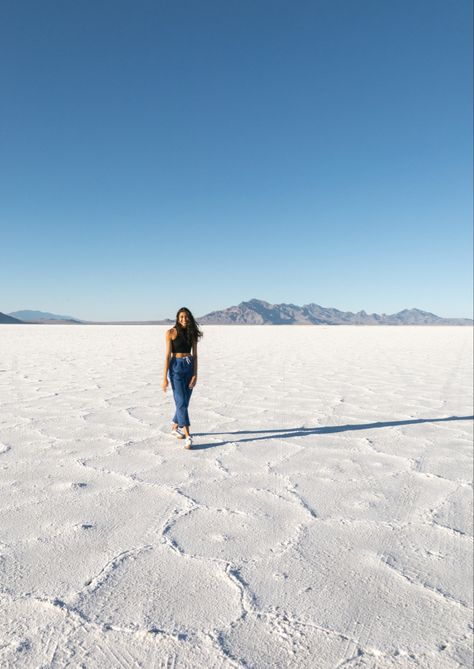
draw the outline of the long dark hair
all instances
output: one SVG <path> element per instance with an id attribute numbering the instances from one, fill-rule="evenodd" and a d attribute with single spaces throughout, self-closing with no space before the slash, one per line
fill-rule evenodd
<path id="1" fill-rule="evenodd" d="M 181 307 L 178 311 L 176 315 L 176 319 L 175 328 L 177 333 L 185 331 L 187 340 L 189 345 L 192 346 L 192 344 L 202 338 L 203 334 L 198 324 L 195 320 L 194 317 L 189 309 L 185 307 Z M 181 325 L 179 322 L 179 314 L 183 312 L 187 313 L 188 319 L 188 324 L 185 330 Z"/>

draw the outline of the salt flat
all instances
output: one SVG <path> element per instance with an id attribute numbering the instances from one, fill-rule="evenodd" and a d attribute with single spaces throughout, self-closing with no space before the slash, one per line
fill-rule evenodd
<path id="1" fill-rule="evenodd" d="M 0 666 L 9 667 L 309 668 L 446 669 L 472 666 L 472 329 L 457 327 L 271 327 L 206 326 L 200 350 L 200 376 L 189 410 L 197 448 L 189 452 L 167 435 L 173 410 L 172 396 L 161 391 L 165 328 L 156 326 L 2 326 L 0 332 Z"/>

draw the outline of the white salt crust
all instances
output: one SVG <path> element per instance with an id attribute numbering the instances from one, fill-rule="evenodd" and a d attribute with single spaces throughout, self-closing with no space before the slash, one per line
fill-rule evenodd
<path id="1" fill-rule="evenodd" d="M 0 326 L 0 667 L 166 668 L 319 669 L 456 669 L 472 665 L 472 329 L 459 327 L 269 327 L 207 326 L 200 348 L 199 379 L 190 408 L 195 447 L 190 451 L 168 436 L 174 401 L 161 390 L 165 327 L 156 326 Z"/>

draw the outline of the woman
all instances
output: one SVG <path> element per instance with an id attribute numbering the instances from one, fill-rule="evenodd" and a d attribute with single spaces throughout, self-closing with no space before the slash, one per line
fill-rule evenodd
<path id="1" fill-rule="evenodd" d="M 179 439 L 185 439 L 184 446 L 188 449 L 192 449 L 192 438 L 189 431 L 190 424 L 188 412 L 189 403 L 193 389 L 197 382 L 197 370 L 198 366 L 197 349 L 197 342 L 203 335 L 189 309 L 182 307 L 177 313 L 175 325 L 166 332 L 166 351 L 163 386 L 163 392 L 168 389 L 168 374 L 172 386 L 176 409 L 172 422 L 171 435 Z"/>

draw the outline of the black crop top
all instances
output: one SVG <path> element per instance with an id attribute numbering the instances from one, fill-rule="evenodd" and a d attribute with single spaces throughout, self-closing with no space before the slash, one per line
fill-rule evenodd
<path id="1" fill-rule="evenodd" d="M 191 346 L 188 342 L 185 330 L 179 329 L 177 336 L 174 340 L 171 340 L 172 353 L 190 353 Z"/>

